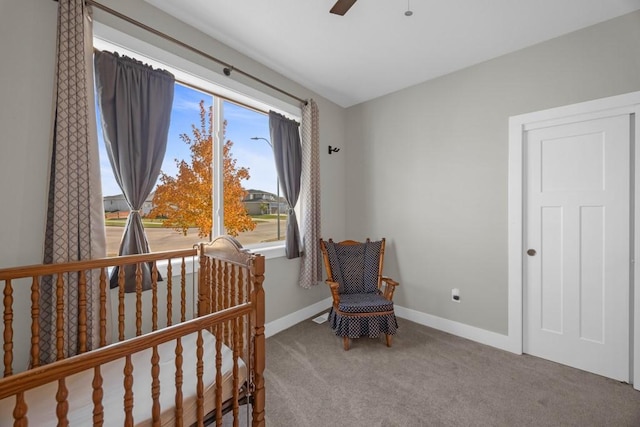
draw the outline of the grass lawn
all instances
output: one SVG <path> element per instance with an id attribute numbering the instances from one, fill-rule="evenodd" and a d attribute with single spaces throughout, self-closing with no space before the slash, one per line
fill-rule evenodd
<path id="1" fill-rule="evenodd" d="M 266 214 L 262 215 L 252 215 L 252 218 L 255 219 L 266 219 L 264 220 L 273 219 L 277 219 L 277 215 L 273 214 Z M 284 214 L 280 214 L 281 220 L 284 216 Z"/>
<path id="2" fill-rule="evenodd" d="M 164 219 L 155 219 L 143 218 L 142 221 L 144 228 L 164 228 Z M 126 218 L 119 218 L 114 219 L 105 219 L 105 226 L 124 227 L 126 223 Z M 269 220 L 277 219 L 278 216 L 273 214 L 268 214 L 264 215 L 256 215 L 252 216 L 252 220 L 257 223 L 265 222 Z M 280 216 L 280 220 L 286 222 L 286 215 L 282 214 Z"/>
<path id="3" fill-rule="evenodd" d="M 160 219 L 148 219 L 144 218 L 146 219 L 142 219 L 143 226 L 146 228 L 164 228 L 164 220 Z M 105 226 L 111 226 L 124 227 L 126 223 L 126 219 L 105 219 Z"/>
<path id="4" fill-rule="evenodd" d="M 278 215 L 274 214 L 265 214 L 263 215 L 252 215 L 251 218 L 252 218 L 254 222 L 264 222 L 268 220 L 274 220 L 278 218 Z M 280 221 L 286 221 L 286 214 L 280 214 Z"/>

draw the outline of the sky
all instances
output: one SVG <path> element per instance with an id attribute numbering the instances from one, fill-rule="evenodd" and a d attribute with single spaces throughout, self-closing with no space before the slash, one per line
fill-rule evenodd
<path id="1" fill-rule="evenodd" d="M 223 106 L 225 118 L 227 122 L 225 141 L 229 140 L 233 141 L 232 157 L 237 159 L 237 167 L 248 167 L 250 175 L 250 179 L 241 183 L 245 189 L 256 189 L 276 193 L 277 185 L 276 171 L 271 148 L 265 140 L 250 140 L 251 136 L 269 139 L 268 115 L 254 111 L 230 102 L 225 101 Z M 191 158 L 188 145 L 179 138 L 181 134 L 186 133 L 191 136 L 191 124 L 199 124 L 199 102 L 204 99 L 206 108 L 213 104 L 212 96 L 191 88 L 175 83 L 174 99 L 165 158 L 161 168 L 162 172 L 175 176 L 177 170 L 175 159 L 184 160 L 189 163 Z M 102 132 L 99 127 L 98 132 L 99 149 L 103 196 L 117 195 L 122 193 L 115 180 L 105 147 Z M 100 124 L 99 112 L 96 123 Z"/>

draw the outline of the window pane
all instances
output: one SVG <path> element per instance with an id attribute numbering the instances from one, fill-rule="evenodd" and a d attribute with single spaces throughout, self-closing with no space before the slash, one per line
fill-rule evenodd
<path id="1" fill-rule="evenodd" d="M 235 160 L 236 169 L 246 168 L 250 177 L 242 182 L 245 191 L 242 197 L 242 207 L 252 219 L 256 228 L 241 232 L 237 235 L 237 239 L 244 245 L 284 240 L 286 228 L 286 204 L 281 196 L 269 135 L 268 115 L 252 110 L 229 101 L 224 101 L 224 118 L 226 122 L 226 130 L 225 145 L 231 143 L 230 148 L 231 158 Z M 228 227 L 228 209 L 229 199 L 235 200 L 237 194 L 233 185 L 233 180 L 225 179 L 225 227 Z"/>
<path id="2" fill-rule="evenodd" d="M 212 96 L 176 83 L 174 93 L 174 99 L 166 153 L 161 170 L 162 172 L 158 184 L 162 183 L 162 176 L 175 179 L 179 176 L 180 164 L 184 160 L 183 170 L 193 165 L 192 152 L 191 148 L 196 140 L 192 127 L 201 128 L 201 110 L 200 103 L 204 101 L 205 111 L 212 102 Z M 160 251 L 191 247 L 195 243 L 209 239 L 209 235 L 200 238 L 196 221 L 190 221 L 190 217 L 180 218 L 187 222 L 185 229 L 175 223 L 176 218 L 172 215 L 156 215 L 152 212 L 155 207 L 154 198 L 157 190 L 157 186 L 145 203 L 142 211 L 145 230 L 151 251 Z M 107 256 L 117 255 L 129 210 L 121 191 L 115 179 L 108 159 L 101 128 L 98 132 L 103 193 L 104 197 L 107 241 Z M 192 190 L 183 192 L 191 195 Z M 180 197 L 178 201 L 182 202 L 185 197 Z M 209 221 L 211 216 L 209 207 Z M 174 225 L 170 225 L 172 218 Z M 206 162 L 210 162 L 210 156 Z M 192 144 L 186 142 L 191 140 Z M 209 194 L 209 204 L 211 199 Z"/>

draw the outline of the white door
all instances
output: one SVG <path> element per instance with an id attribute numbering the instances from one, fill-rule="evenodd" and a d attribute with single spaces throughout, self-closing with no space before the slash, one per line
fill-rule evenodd
<path id="1" fill-rule="evenodd" d="M 631 225 L 630 206 L 630 172 L 631 118 L 628 114 L 618 116 L 571 122 L 527 131 L 525 137 L 526 148 L 525 245 L 528 250 L 524 257 L 524 302 L 523 349 L 526 353 L 623 381 L 629 381 L 629 310 Z"/>

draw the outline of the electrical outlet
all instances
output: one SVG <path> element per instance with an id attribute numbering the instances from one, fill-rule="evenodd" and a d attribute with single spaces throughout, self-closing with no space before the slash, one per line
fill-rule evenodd
<path id="1" fill-rule="evenodd" d="M 453 302 L 455 302 L 459 303 L 460 301 L 460 292 L 458 288 L 454 288 L 451 292 L 451 298 Z"/>

